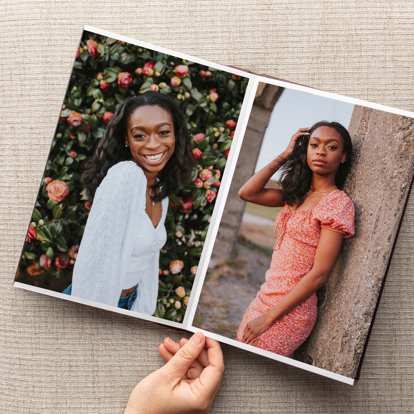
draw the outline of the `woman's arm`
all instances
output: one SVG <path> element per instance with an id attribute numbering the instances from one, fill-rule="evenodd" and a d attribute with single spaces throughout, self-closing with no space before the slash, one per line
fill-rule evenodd
<path id="1" fill-rule="evenodd" d="M 259 336 L 272 326 L 274 322 L 290 311 L 294 308 L 302 303 L 314 293 L 326 282 L 338 256 L 342 245 L 343 234 L 336 232 L 322 227 L 320 239 L 318 244 L 312 269 L 306 274 L 296 286 L 264 315 L 249 322 L 244 331 L 242 341 L 246 343 L 251 343 Z"/>
<path id="2" fill-rule="evenodd" d="M 240 189 L 238 195 L 242 200 L 269 207 L 278 207 L 283 205 L 282 195 L 281 190 L 277 189 L 265 188 L 266 184 L 274 174 L 278 171 L 285 161 L 292 153 L 295 147 L 297 139 L 301 136 L 309 134 L 307 132 L 308 128 L 300 128 L 292 137 L 287 148 L 280 155 L 251 177 Z"/>

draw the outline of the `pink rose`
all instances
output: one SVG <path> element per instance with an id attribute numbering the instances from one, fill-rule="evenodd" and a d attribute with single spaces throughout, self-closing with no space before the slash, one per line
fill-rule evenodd
<path id="1" fill-rule="evenodd" d="M 153 84 L 152 86 L 151 84 L 150 90 L 154 92 L 158 92 L 159 88 L 159 86 L 155 84 Z"/>
<path id="2" fill-rule="evenodd" d="M 207 181 L 212 177 L 212 173 L 211 170 L 207 169 L 203 169 L 199 174 L 199 176 L 203 181 Z"/>
<path id="3" fill-rule="evenodd" d="M 201 150 L 197 148 L 196 148 L 192 150 L 192 154 L 195 159 L 199 159 L 203 157 L 203 154 Z"/>
<path id="4" fill-rule="evenodd" d="M 54 202 L 58 203 L 64 200 L 69 193 L 69 189 L 66 183 L 62 181 L 58 180 L 54 180 L 54 181 L 49 182 L 46 187 L 46 190 L 48 194 L 49 199 Z"/>
<path id="5" fill-rule="evenodd" d="M 145 63 L 142 69 L 142 74 L 144 74 L 146 76 L 152 76 L 154 72 L 154 70 L 155 64 L 151 61 L 149 61 Z"/>
<path id="6" fill-rule="evenodd" d="M 211 88 L 210 91 L 209 95 L 207 96 L 207 100 L 212 101 L 210 102 L 215 102 L 217 101 L 219 97 L 218 93 L 217 93 L 215 88 Z"/>
<path id="7" fill-rule="evenodd" d="M 184 297 L 183 302 L 183 304 L 187 306 L 189 302 L 189 298 L 190 300 L 189 296 L 185 296 L 187 297 Z"/>
<path id="8" fill-rule="evenodd" d="M 181 83 L 181 79 L 177 76 L 173 76 L 175 77 L 172 77 L 170 81 L 170 85 L 173 87 L 176 87 L 180 85 Z"/>
<path id="9" fill-rule="evenodd" d="M 72 151 L 69 152 L 70 157 L 75 158 L 77 157 L 77 153 L 76 152 L 72 150 Z"/>
<path id="10" fill-rule="evenodd" d="M 72 112 L 67 119 L 67 121 L 71 126 L 76 127 L 77 127 L 82 124 L 83 120 L 83 118 L 81 114 L 77 112 Z"/>
<path id="11" fill-rule="evenodd" d="M 196 178 L 194 181 L 194 184 L 196 188 L 201 188 L 203 186 L 203 182 L 200 178 Z"/>
<path id="12" fill-rule="evenodd" d="M 207 77 L 206 76 L 206 71 L 204 70 L 200 70 L 199 72 L 199 76 L 203 78 Z"/>
<path id="13" fill-rule="evenodd" d="M 214 187 L 219 187 L 221 183 L 218 179 L 216 179 L 213 184 Z"/>
<path id="14" fill-rule="evenodd" d="M 210 203 L 214 200 L 216 196 L 216 192 L 212 190 L 208 190 L 205 195 L 206 198 L 209 203 Z"/>
<path id="15" fill-rule="evenodd" d="M 85 201 L 84 206 L 88 211 L 91 207 L 91 202 L 89 201 Z"/>
<path id="16" fill-rule="evenodd" d="M 215 175 L 214 175 L 216 179 L 219 179 L 221 175 L 221 171 L 218 169 L 215 170 Z"/>
<path id="17" fill-rule="evenodd" d="M 233 80 L 237 80 L 241 79 L 241 76 L 240 75 L 232 74 L 232 78 Z"/>
<path id="18" fill-rule="evenodd" d="M 69 259 L 67 258 L 62 257 L 64 256 L 60 256 L 55 258 L 55 264 L 58 269 L 64 269 L 68 267 L 70 263 Z"/>
<path id="19" fill-rule="evenodd" d="M 109 88 L 109 83 L 107 81 L 103 80 L 101 80 L 100 83 L 100 89 L 103 91 L 107 91 Z"/>
<path id="20" fill-rule="evenodd" d="M 177 65 L 174 70 L 176 75 L 180 77 L 184 77 L 185 76 L 189 73 L 189 69 L 187 65 Z"/>
<path id="21" fill-rule="evenodd" d="M 26 237 L 26 242 L 31 242 L 32 239 L 36 239 L 37 235 L 36 234 L 35 228 L 34 228 L 33 224 L 30 224 Z"/>
<path id="22" fill-rule="evenodd" d="M 52 178 L 50 177 L 45 177 L 44 179 L 44 183 L 47 184 L 52 181 Z"/>
<path id="23" fill-rule="evenodd" d="M 175 291 L 176 295 L 180 297 L 181 298 L 185 297 L 186 291 L 185 293 L 185 288 L 183 286 L 179 286 L 179 287 L 175 289 Z"/>
<path id="24" fill-rule="evenodd" d="M 231 138 L 233 138 L 235 133 L 234 129 L 232 132 L 231 130 Z"/>
<path id="25" fill-rule="evenodd" d="M 51 267 L 51 259 L 45 255 L 41 255 L 39 259 L 39 265 L 45 269 L 50 269 Z"/>
<path id="26" fill-rule="evenodd" d="M 93 39 L 89 39 L 87 42 L 87 49 L 89 54 L 94 58 L 99 56 L 99 52 L 97 50 L 97 44 Z"/>
<path id="27" fill-rule="evenodd" d="M 122 72 L 118 74 L 118 82 L 117 80 L 118 85 L 122 88 L 128 88 L 128 87 L 132 82 L 132 75 L 128 72 Z"/>
<path id="28" fill-rule="evenodd" d="M 102 116 L 103 121 L 106 123 L 108 123 L 110 121 L 114 114 L 111 112 L 104 112 L 104 114 Z"/>
<path id="29" fill-rule="evenodd" d="M 103 72 L 98 72 L 96 77 L 98 81 L 99 79 L 100 81 L 103 80 Z"/>
<path id="30" fill-rule="evenodd" d="M 77 258 L 77 254 L 79 249 L 79 245 L 74 245 L 72 246 L 71 246 L 68 252 L 69 257 L 73 258 L 71 259 L 75 259 Z"/>
<path id="31" fill-rule="evenodd" d="M 140 68 L 136 68 L 134 72 L 136 72 L 134 73 L 138 75 L 142 74 L 142 68 L 138 67 Z"/>
<path id="32" fill-rule="evenodd" d="M 198 267 L 199 266 L 195 265 L 190 268 L 190 272 L 194 275 L 196 275 L 198 268 Z"/>
<path id="33" fill-rule="evenodd" d="M 227 128 L 229 128 L 231 130 L 235 129 L 235 128 L 237 124 L 234 120 L 228 120 L 226 123 Z"/>
<path id="34" fill-rule="evenodd" d="M 198 133 L 192 136 L 193 141 L 197 143 L 197 144 L 201 142 L 205 137 L 205 134 L 203 133 Z"/>
<path id="35" fill-rule="evenodd" d="M 203 186 L 205 189 L 209 189 L 210 188 L 212 184 L 210 180 L 209 181 L 205 181 L 203 184 Z"/>
<path id="36" fill-rule="evenodd" d="M 175 259 L 177 260 L 172 260 L 169 265 L 169 269 L 172 274 L 177 274 L 181 272 L 184 267 L 184 262 L 181 260 Z"/>
<path id="37" fill-rule="evenodd" d="M 187 200 L 182 202 L 182 207 L 186 213 L 193 205 L 193 201 L 192 198 L 190 198 Z"/>
<path id="38" fill-rule="evenodd" d="M 71 133 L 69 135 L 70 140 L 71 139 L 75 139 L 76 137 L 76 135 Z"/>

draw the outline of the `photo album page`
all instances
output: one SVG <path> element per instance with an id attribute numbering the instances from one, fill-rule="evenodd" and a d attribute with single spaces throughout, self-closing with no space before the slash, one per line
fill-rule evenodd
<path id="1" fill-rule="evenodd" d="M 362 362 L 413 179 L 414 165 L 414 113 L 330 93 L 232 68 L 85 25 L 74 55 L 73 67 L 61 108 L 57 110 L 57 125 L 35 203 L 15 277 L 15 287 L 194 332 L 199 330 L 218 341 L 352 385 L 360 374 Z"/>

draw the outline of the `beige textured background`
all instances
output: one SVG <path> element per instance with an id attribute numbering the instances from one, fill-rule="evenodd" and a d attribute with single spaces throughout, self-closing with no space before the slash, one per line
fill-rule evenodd
<path id="1" fill-rule="evenodd" d="M 35 198 L 83 25 L 88 24 L 221 63 L 237 66 L 319 88 L 414 111 L 413 81 L 414 77 L 414 4 L 412 0 L 346 1 L 267 0 L 244 1 L 182 1 L 166 2 L 118 0 L 96 2 L 20 1 L 8 2 L 2 0 L 0 6 L 2 45 L 0 51 L 0 248 L 0 413 L 121 413 L 131 389 L 138 379 L 161 365 L 155 346 L 167 334 L 176 337 L 180 334 L 172 329 L 12 288 L 12 281 Z M 227 368 L 222 388 L 211 411 L 216 413 L 413 413 L 414 360 L 414 194 L 410 199 L 404 219 L 359 382 L 351 387 L 226 346 L 224 350 Z"/>

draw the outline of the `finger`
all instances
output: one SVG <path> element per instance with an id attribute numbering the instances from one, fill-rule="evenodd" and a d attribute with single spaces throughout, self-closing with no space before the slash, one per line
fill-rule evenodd
<path id="1" fill-rule="evenodd" d="M 201 332 L 197 332 L 191 337 L 189 341 L 182 346 L 164 367 L 161 368 L 162 371 L 171 378 L 176 378 L 174 379 L 179 380 L 186 376 L 188 369 L 192 366 L 193 362 L 197 359 L 201 352 L 204 347 L 205 341 L 205 337 Z"/>
<path id="2" fill-rule="evenodd" d="M 203 365 L 201 361 L 202 359 L 207 362 L 207 350 L 203 349 L 200 354 L 198 358 L 193 363 L 189 369 L 187 373 L 188 378 L 190 379 L 194 379 L 199 377 L 202 371 L 207 364 Z M 188 341 L 189 340 L 185 338 L 181 338 L 179 342 L 180 347 L 184 346 Z M 204 354 L 204 359 L 203 357 Z"/>
<path id="3" fill-rule="evenodd" d="M 173 356 L 173 354 L 169 352 L 166 348 L 164 344 L 160 344 L 158 348 L 159 353 L 162 359 L 166 362 L 168 362 Z"/>
<path id="4" fill-rule="evenodd" d="M 198 358 L 197 361 L 204 367 L 208 365 L 208 361 L 207 350 L 205 349 L 203 349 Z M 181 338 L 179 342 L 180 346 L 182 346 L 189 340 L 185 338 Z"/>
<path id="5" fill-rule="evenodd" d="M 165 347 L 171 354 L 175 355 L 176 351 L 177 353 L 181 346 L 181 345 L 172 339 L 168 337 L 166 337 L 163 342 L 163 343 Z"/>
<path id="6" fill-rule="evenodd" d="M 222 377 L 224 373 L 224 361 L 222 352 L 220 344 L 216 341 L 207 337 L 205 343 L 206 344 L 208 359 L 208 365 L 202 372 L 200 376 L 200 383 L 207 394 L 213 397 L 215 394 L 221 381 Z"/>

